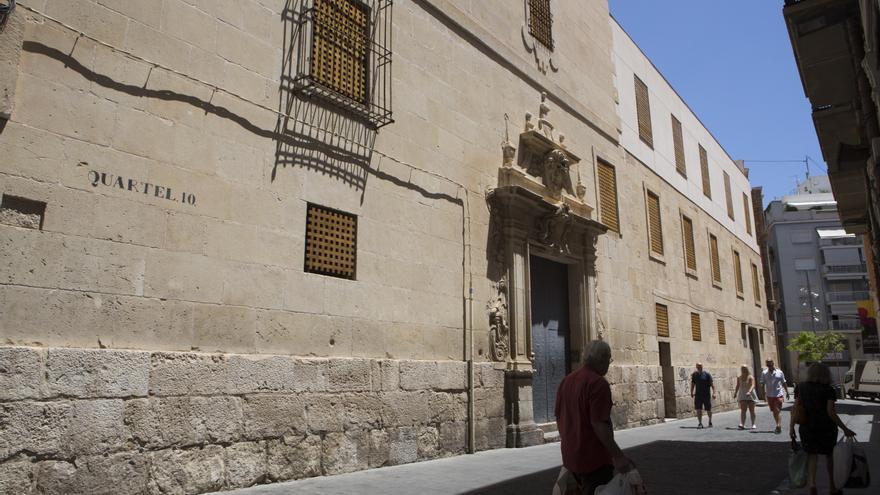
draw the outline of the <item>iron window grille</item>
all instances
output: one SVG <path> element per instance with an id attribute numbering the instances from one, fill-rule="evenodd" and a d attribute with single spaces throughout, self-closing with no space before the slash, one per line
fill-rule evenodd
<path id="1" fill-rule="evenodd" d="M 307 209 L 305 253 L 305 271 L 325 275 L 354 280 L 356 276 L 357 240 L 357 216 L 352 214 L 314 204 L 309 203 Z"/>
<path id="2" fill-rule="evenodd" d="M 307 97 L 317 97 L 334 106 L 350 113 L 375 129 L 393 122 L 391 105 L 392 19 L 392 0 L 302 0 L 300 15 L 294 20 L 298 25 L 296 75 L 293 81 L 293 89 L 296 94 Z"/>
<path id="3" fill-rule="evenodd" d="M 528 0 L 529 12 L 529 33 L 539 42 L 551 50 L 555 49 L 552 34 L 552 25 L 553 21 L 550 4 L 550 0 Z"/>

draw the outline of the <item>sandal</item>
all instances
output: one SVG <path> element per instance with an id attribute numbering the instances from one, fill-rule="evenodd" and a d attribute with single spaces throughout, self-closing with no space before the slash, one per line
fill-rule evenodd
<path id="1" fill-rule="evenodd" d="M 744 430 L 745 428 L 743 424 L 739 424 L 741 425 L 738 425 L 738 429 L 740 430 Z"/>

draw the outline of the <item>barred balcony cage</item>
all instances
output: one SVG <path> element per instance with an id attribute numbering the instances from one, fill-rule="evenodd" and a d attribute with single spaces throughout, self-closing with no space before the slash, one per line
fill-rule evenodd
<path id="1" fill-rule="evenodd" d="M 294 94 L 307 97 L 318 97 L 330 104 L 350 113 L 375 129 L 393 122 L 391 105 L 392 19 L 392 0 L 302 0 L 300 13 L 295 20 L 299 31 L 296 62 L 296 75 L 293 81 Z"/>

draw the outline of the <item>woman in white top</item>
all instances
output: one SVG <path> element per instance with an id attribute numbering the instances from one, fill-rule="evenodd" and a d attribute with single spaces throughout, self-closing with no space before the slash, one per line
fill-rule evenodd
<path id="1" fill-rule="evenodd" d="M 755 379 L 750 373 L 749 368 L 745 365 L 741 365 L 741 374 L 737 378 L 734 393 L 739 403 L 741 411 L 739 429 L 741 430 L 745 428 L 746 410 L 749 410 L 752 424 L 751 429 L 756 429 L 755 420 L 756 416 L 755 409 L 755 404 L 757 400 L 757 396 L 755 390 Z"/>

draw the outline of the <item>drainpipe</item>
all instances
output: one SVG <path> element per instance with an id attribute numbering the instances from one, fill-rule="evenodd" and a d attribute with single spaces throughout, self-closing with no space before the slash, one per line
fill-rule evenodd
<path id="1" fill-rule="evenodd" d="M 474 371 L 474 349 L 473 326 L 473 308 L 474 292 L 472 274 L 469 274 L 468 311 L 468 338 L 469 346 L 467 366 L 468 407 L 467 412 L 467 453 L 472 454 L 476 452 L 475 443 L 475 394 Z"/>

